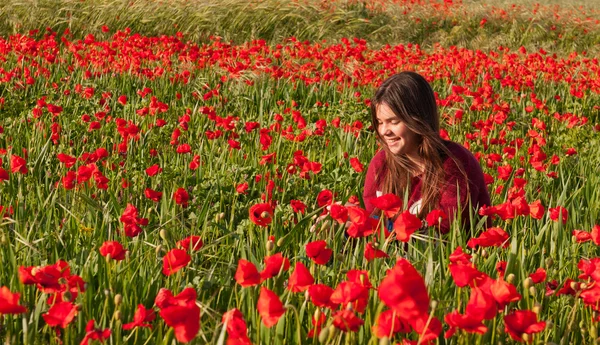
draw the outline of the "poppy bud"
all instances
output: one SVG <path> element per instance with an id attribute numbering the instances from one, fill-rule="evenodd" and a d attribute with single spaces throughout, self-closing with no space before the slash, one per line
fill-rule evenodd
<path id="1" fill-rule="evenodd" d="M 536 315 L 539 315 L 541 311 L 542 306 L 541 305 L 540 303 L 536 302 L 533 307 L 532 310 Z"/>
<path id="2" fill-rule="evenodd" d="M 107 295 L 107 298 L 110 294 L 111 293 L 109 289 L 104 289 L 104 291 L 103 291 L 106 297 Z"/>
<path id="3" fill-rule="evenodd" d="M 525 333 L 522 336 L 523 341 L 527 343 L 530 341 L 531 337 L 529 334 Z"/>
<path id="4" fill-rule="evenodd" d="M 381 337 L 379 341 L 379 345 L 389 345 L 390 343 L 390 341 L 388 337 Z"/>
<path id="5" fill-rule="evenodd" d="M 330 229 L 331 223 L 329 220 L 325 220 L 325 222 L 324 220 L 321 226 L 320 232 L 321 230 L 321 232 L 326 231 Z"/>
<path id="6" fill-rule="evenodd" d="M 321 313 L 321 309 L 319 308 L 317 308 L 314 313 L 314 317 L 313 315 L 314 320 L 319 320 Z"/>
<path id="7" fill-rule="evenodd" d="M 310 299 L 310 295 L 308 290 L 306 290 L 305 293 L 305 301 L 309 301 Z"/>
<path id="8" fill-rule="evenodd" d="M 523 287 L 526 289 L 531 289 L 529 288 L 533 286 L 533 280 L 529 277 L 527 277 L 523 282 Z"/>
<path id="9" fill-rule="evenodd" d="M 160 238 L 163 239 L 163 240 L 168 242 L 168 234 L 166 230 L 164 229 L 160 229 L 159 234 Z"/>
<path id="10" fill-rule="evenodd" d="M 577 291 L 578 289 L 579 291 L 579 285 L 580 287 L 579 283 L 575 282 L 571 282 L 570 284 L 570 288 Z"/>
<path id="11" fill-rule="evenodd" d="M 284 237 L 280 238 L 277 242 L 277 246 L 279 247 L 283 245 L 284 241 L 284 238 L 286 237 Z"/>
<path id="12" fill-rule="evenodd" d="M 513 273 L 511 273 L 507 275 L 506 278 L 506 282 L 513 284 L 511 283 L 513 282 L 515 277 Z"/>
<path id="13" fill-rule="evenodd" d="M 550 268 L 553 264 L 554 262 L 552 258 L 546 258 L 545 263 L 547 268 Z"/>
<path id="14" fill-rule="evenodd" d="M 590 330 L 590 336 L 593 338 L 597 338 L 598 336 L 597 328 L 596 326 L 592 324 L 590 327 L 589 332 Z"/>
<path id="15" fill-rule="evenodd" d="M 535 286 L 530 286 L 529 288 L 529 292 L 531 296 L 535 296 L 536 292 L 536 290 Z"/>
<path id="16" fill-rule="evenodd" d="M 438 305 L 438 301 L 434 300 L 431 300 L 430 305 L 431 309 L 435 310 L 436 309 Z"/>
<path id="17" fill-rule="evenodd" d="M 159 246 L 156 246 L 155 250 L 157 258 L 161 258 L 162 252 L 162 245 L 157 245 Z"/>
<path id="18" fill-rule="evenodd" d="M 117 320 L 121 320 L 121 312 L 122 311 L 119 310 L 115 311 L 114 316 L 115 319 Z"/>
<path id="19" fill-rule="evenodd" d="M 222 212 L 218 214 L 218 219 L 221 220 L 225 218 L 225 214 L 226 213 Z M 264 215 L 263 217 L 261 213 L 261 217 L 265 218 Z M 267 215 L 266 217 L 268 217 L 268 212 Z"/>
<path id="20" fill-rule="evenodd" d="M 481 253 L 481 255 L 483 258 L 487 258 L 488 257 L 488 253 L 486 249 L 483 249 Z"/>
<path id="21" fill-rule="evenodd" d="M 328 339 L 330 334 L 329 331 L 329 327 L 326 327 L 322 329 L 319 334 L 318 339 L 320 343 L 325 343 Z"/>
<path id="22" fill-rule="evenodd" d="M 274 248 L 275 244 L 274 241 L 270 240 L 268 240 L 266 244 L 266 248 L 267 252 L 271 252 Z"/>
<path id="23" fill-rule="evenodd" d="M 105 260 L 107 263 L 110 262 L 111 258 L 111 253 L 109 253 L 105 256 Z"/>
<path id="24" fill-rule="evenodd" d="M 121 304 L 122 300 L 123 299 L 121 294 L 116 294 L 114 297 L 114 302 L 115 306 L 119 306 Z"/>
<path id="25" fill-rule="evenodd" d="M 4 245 L 7 244 L 7 239 L 5 234 L 3 232 L 0 238 L 0 244 Z"/>

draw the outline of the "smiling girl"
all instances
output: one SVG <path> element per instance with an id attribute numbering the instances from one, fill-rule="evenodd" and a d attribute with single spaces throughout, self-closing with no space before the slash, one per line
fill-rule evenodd
<path id="1" fill-rule="evenodd" d="M 427 81 L 419 74 L 412 72 L 403 72 L 392 76 L 381 84 L 371 101 L 371 110 L 373 126 L 382 149 L 371 160 L 365 181 L 363 197 L 366 210 L 373 214 L 378 213 L 371 201 L 376 197 L 385 194 L 392 193 L 402 198 L 406 193 L 408 197 L 408 208 L 410 212 L 422 218 L 435 209 L 443 211 L 448 217 L 441 222 L 439 230 L 443 233 L 449 232 L 451 221 L 459 209 L 464 229 L 470 229 L 469 216 L 470 211 L 476 214 L 479 207 L 490 204 L 490 199 L 481 167 L 475 157 L 460 144 L 442 139 L 439 134 L 439 115 L 433 91 Z"/>

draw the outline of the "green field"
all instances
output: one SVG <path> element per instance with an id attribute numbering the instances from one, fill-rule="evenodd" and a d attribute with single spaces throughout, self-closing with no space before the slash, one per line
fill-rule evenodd
<path id="1" fill-rule="evenodd" d="M 600 65 L 600 13 L 592 2 L 535 2 L 421 1 L 264 0 L 260 1 L 22 1 L 0 4 L 0 288 L 0 340 L 5 344 L 78 344 L 84 341 L 111 344 L 168 344 L 188 341 L 194 344 L 482 344 L 530 341 L 535 344 L 596 344 L 598 339 L 600 214 Z M 440 111 L 443 136 L 466 146 L 480 160 L 494 207 L 482 211 L 504 235 L 492 238 L 483 220 L 466 230 L 457 219 L 449 234 L 440 236 L 432 226 L 426 233 L 415 233 L 406 244 L 384 235 L 382 222 L 369 237 L 348 238 L 343 224 L 328 216 L 314 227 L 315 221 L 333 202 L 361 201 L 367 166 L 377 149 L 367 101 L 381 81 L 402 70 L 418 71 L 433 85 Z M 129 326 L 140 304 L 152 315 Z M 368 254 L 374 247 L 388 256 L 371 260 Z M 326 241 L 316 255 L 307 243 Z M 201 242 L 179 242 L 194 235 Z M 468 255 L 455 255 L 459 246 Z"/>

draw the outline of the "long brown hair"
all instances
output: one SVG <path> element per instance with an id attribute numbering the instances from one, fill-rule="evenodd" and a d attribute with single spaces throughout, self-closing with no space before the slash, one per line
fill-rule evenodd
<path id="1" fill-rule="evenodd" d="M 446 156 L 456 160 L 444 143 L 439 134 L 439 115 L 433 91 L 428 82 L 418 73 L 406 71 L 393 75 L 382 83 L 371 100 L 371 112 L 373 127 L 376 131 L 378 140 L 386 153 L 386 162 L 385 169 L 378 174 L 376 183 L 381 186 L 383 194 L 392 193 L 401 197 L 406 193 L 410 193 L 411 179 L 422 172 L 422 181 L 421 194 L 422 204 L 418 215 L 421 216 L 438 207 L 441 192 L 444 187 L 445 173 L 443 166 L 443 161 Z M 408 128 L 419 136 L 420 140 L 418 151 L 423 163 L 423 171 L 404 154 L 395 155 L 391 152 L 378 130 L 377 109 L 382 104 L 387 105 L 394 113 Z M 456 163 L 460 171 L 466 177 L 462 164 Z"/>

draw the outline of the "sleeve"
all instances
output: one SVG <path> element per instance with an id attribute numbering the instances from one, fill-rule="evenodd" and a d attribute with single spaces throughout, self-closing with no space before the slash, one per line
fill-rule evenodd
<path id="1" fill-rule="evenodd" d="M 371 202 L 373 199 L 377 197 L 377 177 L 383 168 L 385 161 L 385 151 L 379 151 L 373 158 L 370 163 L 367 172 L 364 185 L 363 195 L 363 199 L 366 211 L 370 214 L 374 211 L 374 207 Z"/>
<path id="2" fill-rule="evenodd" d="M 444 165 L 446 172 L 446 180 L 440 198 L 440 209 L 447 215 L 447 219 L 443 220 L 440 227 L 441 233 L 446 233 L 450 230 L 450 225 L 456 216 L 456 213 L 460 208 L 462 224 L 469 224 L 469 200 L 476 202 L 473 197 L 479 194 L 478 186 L 473 183 L 469 183 L 470 177 L 469 165 L 463 167 L 467 175 L 466 180 L 454 160 L 449 159 Z M 459 157 L 456 161 L 460 162 Z"/>

